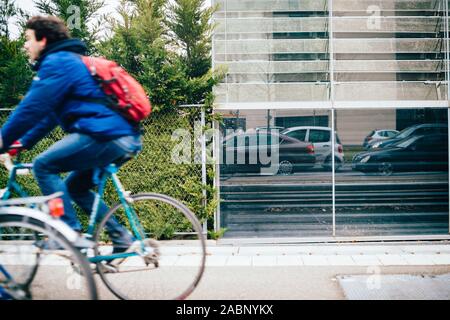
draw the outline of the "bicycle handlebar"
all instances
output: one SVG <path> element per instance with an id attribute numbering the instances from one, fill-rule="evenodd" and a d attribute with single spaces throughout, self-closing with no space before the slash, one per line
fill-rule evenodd
<path id="1" fill-rule="evenodd" d="M 0 154 L 0 165 L 4 166 L 10 173 L 13 170 L 14 166 L 14 164 L 11 157 L 8 153 L 3 153 L 5 154 Z M 16 174 L 21 175 L 26 175 L 30 174 L 30 171 L 28 167 L 24 165 L 22 166 L 25 168 L 16 170 Z"/>

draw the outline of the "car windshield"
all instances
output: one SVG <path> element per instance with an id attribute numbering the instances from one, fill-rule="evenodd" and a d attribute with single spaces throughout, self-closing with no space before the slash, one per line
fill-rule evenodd
<path id="1" fill-rule="evenodd" d="M 393 137 L 394 138 L 399 139 L 403 139 L 409 136 L 415 129 L 415 127 L 409 127 L 404 129 Z"/>
<path id="2" fill-rule="evenodd" d="M 401 141 L 392 145 L 393 146 L 401 148 L 406 148 L 412 144 L 415 141 L 419 138 L 418 136 L 414 136 L 407 139 Z"/>

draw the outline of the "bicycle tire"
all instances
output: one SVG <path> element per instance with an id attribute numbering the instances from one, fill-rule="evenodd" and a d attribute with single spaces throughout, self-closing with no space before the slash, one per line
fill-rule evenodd
<path id="1" fill-rule="evenodd" d="M 178 242 L 178 247 L 169 239 L 158 241 L 157 255 L 159 261 L 152 267 L 147 266 L 140 269 L 133 265 L 130 258 L 129 265 L 114 272 L 108 272 L 105 261 L 97 262 L 97 271 L 106 287 L 119 299 L 138 299 L 181 300 L 187 298 L 199 284 L 205 269 L 206 253 L 206 243 L 200 223 L 191 210 L 174 198 L 162 194 L 152 193 L 143 193 L 130 196 L 132 200 L 132 205 L 138 216 L 145 214 L 159 214 L 162 210 L 167 220 L 175 221 L 185 229 L 192 231 L 187 236 L 190 240 L 184 241 L 184 247 Z M 106 234 L 105 229 L 106 223 L 113 215 L 117 218 L 124 214 L 123 205 L 119 202 L 111 208 L 98 225 L 93 239 L 96 244 L 94 248 L 94 255 L 99 257 L 102 246 L 102 237 Z M 117 276 L 132 273 L 134 269 L 139 274 L 139 278 L 129 278 L 122 276 L 122 280 Z M 156 246 L 155 239 L 145 236 L 143 241 L 151 246 Z M 182 260 L 186 255 L 191 264 L 186 266 L 181 263 L 176 263 L 174 259 Z M 170 221 L 165 224 L 170 228 Z M 130 282 L 138 280 L 135 284 Z M 148 288 L 144 282 L 148 282 Z M 130 291 L 134 294 L 132 298 Z M 138 258 L 134 258 L 136 262 Z"/>
<path id="2" fill-rule="evenodd" d="M 39 266 L 40 256 L 40 252 L 36 250 L 35 255 L 35 259 L 34 263 L 31 263 L 29 270 L 25 271 L 23 276 L 24 280 L 21 281 L 23 286 L 28 287 L 29 287 L 35 276 L 38 270 Z M 7 234 L 10 236 L 6 237 L 0 237 L 0 241 L 4 241 L 4 239 L 2 238 L 10 239 L 13 237 L 15 238 L 22 233 L 22 228 L 18 227 L 7 227 L 5 228 L 0 228 L 0 232 L 2 232 L 2 234 Z M 30 237 L 34 238 L 32 239 L 37 239 L 38 235 L 35 231 Z"/>
<path id="3" fill-rule="evenodd" d="M 32 299 L 36 297 L 35 293 L 37 293 L 37 299 L 72 299 L 80 300 L 86 298 L 92 300 L 98 300 L 98 295 L 94 277 L 87 259 L 81 252 L 56 229 L 39 220 L 28 217 L 21 217 L 20 215 L 0 214 L 0 227 L 19 227 L 34 232 L 39 235 L 41 239 L 51 240 L 55 246 L 60 246 L 63 250 L 42 249 L 37 246 L 35 241 L 30 240 L 18 242 L 18 239 L 10 240 L 14 242 L 10 244 L 3 241 L 1 243 L 1 248 L 12 246 L 19 252 L 23 249 L 30 250 L 30 247 L 37 251 L 40 257 L 43 256 L 49 261 L 53 261 L 52 264 L 44 267 L 41 264 L 42 258 L 36 260 L 33 270 L 33 274 L 27 277 L 26 280 L 18 281 L 16 274 L 22 267 L 20 259 L 15 250 L 9 257 L 6 264 L 2 264 L 13 277 L 19 287 L 27 291 L 27 296 L 22 297 L 25 299 Z M 74 275 L 80 280 L 80 284 L 76 283 L 79 287 L 75 288 L 68 285 L 69 280 L 73 279 Z M 64 292 L 58 290 L 63 284 L 64 277 L 69 271 L 69 275 L 64 284 L 68 290 Z M 45 268 L 49 268 L 52 272 L 50 277 L 44 277 Z M 58 287 L 49 285 L 48 283 L 58 285 Z M 70 294 L 64 293 L 70 290 Z M 79 268 L 76 273 L 75 268 Z M 55 297 L 50 295 L 55 293 Z"/>

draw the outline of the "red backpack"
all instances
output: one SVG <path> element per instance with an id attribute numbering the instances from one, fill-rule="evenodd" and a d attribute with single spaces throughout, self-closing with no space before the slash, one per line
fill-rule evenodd
<path id="1" fill-rule="evenodd" d="M 115 62 L 99 57 L 81 56 L 82 60 L 93 77 L 98 81 L 108 98 L 104 100 L 85 98 L 78 99 L 85 101 L 99 102 L 108 106 L 117 111 L 124 117 L 132 122 L 137 123 L 149 116 L 151 112 L 151 104 L 144 89 L 137 81 Z"/>

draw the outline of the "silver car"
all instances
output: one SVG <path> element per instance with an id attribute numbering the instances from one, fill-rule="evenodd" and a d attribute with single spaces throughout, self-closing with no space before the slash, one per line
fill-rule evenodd
<path id="1" fill-rule="evenodd" d="M 363 142 L 363 147 L 367 149 L 371 148 L 371 147 L 374 143 L 392 138 L 397 134 L 399 133 L 399 131 L 391 129 L 377 129 L 379 130 L 374 130 L 366 136 Z"/>
<path id="2" fill-rule="evenodd" d="M 280 133 L 290 137 L 313 144 L 314 150 L 316 157 L 316 162 L 326 169 L 330 171 L 332 162 L 332 151 L 331 147 L 332 143 L 331 138 L 331 128 L 327 127 L 311 126 L 301 126 L 297 127 L 291 127 L 284 130 Z M 344 162 L 344 153 L 342 144 L 337 134 L 335 134 L 336 145 L 335 146 L 335 168 L 339 169 Z"/>

